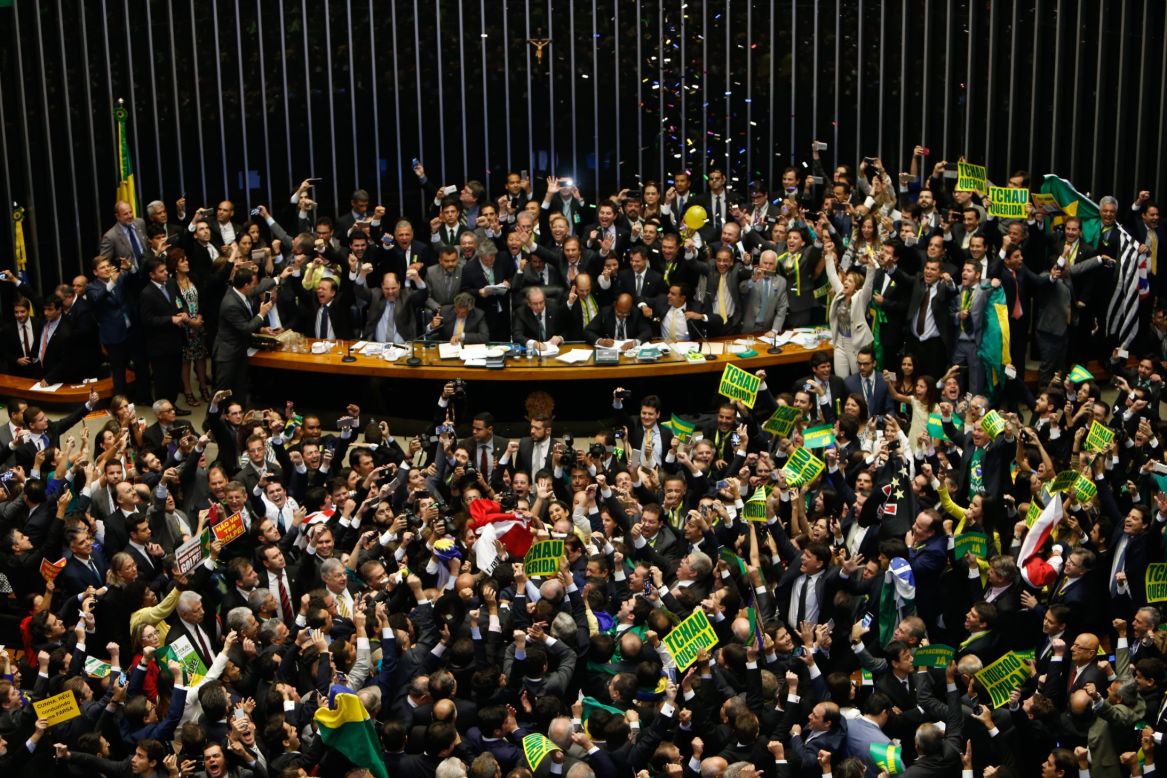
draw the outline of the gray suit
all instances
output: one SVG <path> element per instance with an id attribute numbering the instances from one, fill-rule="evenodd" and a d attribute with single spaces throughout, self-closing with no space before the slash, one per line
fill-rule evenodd
<path id="1" fill-rule="evenodd" d="M 113 226 L 103 235 L 99 245 L 99 256 L 116 259 L 121 258 L 129 258 L 133 264 L 137 264 L 133 247 L 125 229 L 122 224 L 118 223 Z M 146 257 L 149 247 L 149 243 L 147 239 L 144 220 L 140 218 L 135 218 L 132 224 L 132 228 L 139 238 L 143 261 Z"/>
<path id="2" fill-rule="evenodd" d="M 870 756 L 870 745 L 877 745 L 885 746 L 892 741 L 878 725 L 863 716 L 849 720 L 846 733 L 847 747 L 847 753 L 860 759 L 866 767 L 865 778 L 876 778 L 880 772 L 876 767 Z"/>
<path id="3" fill-rule="evenodd" d="M 417 309 L 426 298 L 427 289 L 402 289 L 394 308 L 393 316 L 396 333 L 402 341 L 409 342 L 417 337 Z M 376 340 L 377 326 L 384 312 L 386 304 L 379 287 L 372 292 L 365 325 L 362 332 L 362 337 L 367 340 Z"/>
<path id="4" fill-rule="evenodd" d="M 469 311 L 463 330 L 462 344 L 483 344 L 489 342 L 489 331 L 486 321 L 485 315 L 480 309 L 474 308 Z M 440 311 L 442 322 L 439 328 L 435 331 L 430 332 L 427 324 L 427 337 L 440 342 L 449 342 L 454 334 L 457 318 L 454 307 L 451 305 L 442 307 Z"/>
<path id="5" fill-rule="evenodd" d="M 436 312 L 442 307 L 453 303 L 453 297 L 461 290 L 464 263 L 460 261 L 452 274 L 448 274 L 440 265 L 434 265 L 426 269 L 424 281 L 428 292 L 428 298 L 425 302 L 425 306 L 428 310 Z"/>
<path id="6" fill-rule="evenodd" d="M 740 293 L 745 300 L 744 313 L 742 321 L 742 332 L 769 331 L 781 332 L 787 315 L 788 301 L 786 280 L 780 275 L 775 275 L 771 280 L 769 293 L 759 318 L 758 313 L 762 303 L 763 284 L 750 278 L 740 283 Z M 760 317 L 766 324 L 764 330 L 758 330 L 756 323 Z"/>
<path id="7" fill-rule="evenodd" d="M 265 319 L 258 314 L 260 295 L 276 285 L 271 278 L 266 278 L 257 285 L 249 297 L 250 307 L 244 303 L 236 289 L 230 288 L 222 299 L 219 314 L 219 325 L 212 351 L 216 390 L 231 389 L 234 399 L 242 403 L 246 401 L 248 382 L 248 351 L 251 335 L 256 334 L 265 323 Z"/>

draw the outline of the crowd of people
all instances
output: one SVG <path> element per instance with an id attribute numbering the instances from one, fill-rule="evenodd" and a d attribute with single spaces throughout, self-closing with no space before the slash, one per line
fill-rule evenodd
<path id="1" fill-rule="evenodd" d="M 143 221 L 123 202 L 87 276 L 32 304 L 24 287 L 3 340 L 9 371 L 49 380 L 89 376 L 107 362 L 118 392 L 95 439 L 75 425 L 101 404 L 97 396 L 58 422 L 24 400 L 11 399 L 0 435 L 0 568 L 10 593 L 0 701 L 0 768 L 59 775 L 286 776 L 662 777 L 1151 775 L 1167 720 L 1167 645 L 1157 604 L 1167 509 L 1159 407 L 1167 331 L 1158 278 L 1158 209 L 1143 191 L 1124 209 L 1105 198 L 1098 245 L 1085 244 L 1075 217 L 1050 232 L 1039 212 L 1003 225 L 918 148 L 897 186 L 877 157 L 827 175 L 815 146 L 810 177 L 787 169 L 777 193 L 756 181 L 744 199 L 727 190 L 723 170 L 707 170 L 705 193 L 686 172 L 589 204 L 571 180 L 549 177 L 542 198 L 516 173 L 496 200 L 477 181 L 437 186 L 418 162 L 414 171 L 433 208 L 429 225 L 389 219 L 361 190 L 337 219 L 319 215 L 309 179 L 294 193 L 295 238 L 261 205 L 244 225 L 226 200 L 215 209 L 149 203 Z M 552 397 L 531 404 L 528 435 L 510 441 L 495 433 L 495 417 L 452 381 L 432 403 L 432 434 L 404 438 L 348 403 L 331 431 L 317 414 L 248 403 L 247 352 L 256 333 L 377 341 L 508 342 L 531 349 L 575 339 L 603 345 L 780 332 L 818 324 L 830 326 L 834 354 L 814 353 L 806 378 L 772 387 L 761 370 L 756 396 L 709 407 L 663 407 L 659 397 L 613 387 L 611 416 L 586 441 L 556 434 Z M 1134 356 L 1108 342 L 1104 323 L 1121 221 L 1137 239 L 1151 280 Z M 329 737 L 318 716 L 353 692 L 375 728 L 375 753 Z M 979 353 L 1000 291 L 1014 369 L 991 382 Z M 563 541 L 553 569 L 528 570 L 524 551 L 539 540 Z M 36 702 L 71 694 L 80 714 L 59 722 L 37 713 Z M 132 363 L 138 402 L 151 401 L 156 423 L 146 424 L 125 392 Z M 1024 380 L 1031 343 L 1042 365 L 1035 391 Z M 681 652 L 704 620 L 716 642 Z M 1005 658 L 1017 665 L 1006 687 L 992 668 Z M 190 407 L 208 403 L 201 429 L 183 419 Z M 807 452 L 823 467 L 803 478 Z M 1097 361 L 1101 379 L 1076 366 Z"/>

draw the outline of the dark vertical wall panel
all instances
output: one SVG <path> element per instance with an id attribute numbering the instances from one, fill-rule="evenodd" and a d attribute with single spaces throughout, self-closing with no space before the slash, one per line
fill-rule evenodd
<path id="1" fill-rule="evenodd" d="M 424 207 L 408 162 L 422 158 L 434 182 L 485 181 L 496 196 L 507 171 L 527 168 L 536 186 L 548 174 L 575 176 L 589 203 L 650 178 L 667 188 L 676 169 L 690 169 L 698 188 L 711 165 L 723 166 L 738 191 L 759 177 L 777 189 L 782 169 L 793 164 L 802 176 L 812 138 L 831 141 L 823 163 L 856 165 L 864 155 L 879 153 L 888 166 L 906 167 L 916 142 L 932 149 L 927 165 L 964 154 L 1000 182 L 1015 168 L 1063 174 L 1096 197 L 1114 192 L 1124 203 L 1145 187 L 1159 200 L 1167 180 L 1167 12 L 1156 0 L 665 0 L 501 0 L 464 4 L 456 0 L 216 0 L 184 3 L 161 0 L 15 0 L 14 8 L 0 8 L 3 196 L 28 208 L 29 247 L 46 284 L 81 270 L 110 220 L 116 184 L 113 106 L 125 99 L 141 203 L 188 194 L 191 209 L 231 197 L 240 212 L 262 200 L 285 222 L 294 214 L 287 195 L 305 176 L 325 177 L 314 193 L 325 211 L 344 211 L 352 188 L 368 188 L 391 213 L 419 217 Z M 541 62 L 529 40 L 550 37 Z"/>

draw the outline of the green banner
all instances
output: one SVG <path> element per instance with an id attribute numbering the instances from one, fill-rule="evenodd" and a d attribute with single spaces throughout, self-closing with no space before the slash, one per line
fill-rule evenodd
<path id="1" fill-rule="evenodd" d="M 987 559 L 988 547 L 988 540 L 986 534 L 982 532 L 965 532 L 954 536 L 954 557 L 958 560 L 963 559 L 966 554 L 970 553 L 977 559 Z"/>
<path id="2" fill-rule="evenodd" d="M 904 772 L 905 768 L 902 759 L 902 747 L 893 743 L 881 744 L 872 742 L 869 746 L 869 754 L 871 761 L 875 764 L 877 769 L 889 775 L 896 775 Z"/>
<path id="3" fill-rule="evenodd" d="M 1048 488 L 1051 495 L 1068 489 L 1075 484 L 1079 475 L 1076 471 L 1070 470 L 1059 472 Z"/>
<path id="4" fill-rule="evenodd" d="M 1030 200 L 1030 191 L 1025 188 L 999 187 L 989 186 L 989 215 L 997 218 L 1008 219 L 1028 219 L 1028 204 Z"/>
<path id="5" fill-rule="evenodd" d="M 672 414 L 670 421 L 661 425 L 668 428 L 684 443 L 688 442 L 696 428 L 695 424 L 686 421 L 682 419 L 675 414 Z"/>
<path id="6" fill-rule="evenodd" d="M 1076 364 L 1071 369 L 1069 376 L 1069 380 L 1073 383 L 1080 383 L 1094 380 L 1094 375 L 1086 368 L 1080 365 Z"/>
<path id="7" fill-rule="evenodd" d="M 943 418 L 941 414 L 937 412 L 929 413 L 927 424 L 927 430 L 930 437 L 940 440 L 946 440 L 948 439 L 943 427 Z"/>
<path id="8" fill-rule="evenodd" d="M 828 424 L 824 424 L 806 429 L 803 433 L 803 446 L 809 449 L 823 449 L 835 445 L 835 438 L 832 425 Z"/>
<path id="9" fill-rule="evenodd" d="M 782 469 L 782 473 L 789 487 L 795 488 L 810 483 L 822 473 L 825 468 L 825 463 L 804 447 L 798 447 L 791 455 Z"/>
<path id="10" fill-rule="evenodd" d="M 966 162 L 958 162 L 958 181 L 955 190 L 960 191 L 977 192 L 983 194 L 987 191 L 987 172 L 986 167 Z"/>
<path id="11" fill-rule="evenodd" d="M 1146 592 L 1145 601 L 1150 602 L 1156 602 L 1167 601 L 1167 563 L 1148 563 L 1145 580 Z"/>
<path id="12" fill-rule="evenodd" d="M 542 761 L 551 753 L 559 748 L 547 737 L 539 733 L 535 733 L 526 736 L 522 739 L 523 753 L 532 771 L 537 770 Z"/>
<path id="13" fill-rule="evenodd" d="M 1085 439 L 1085 450 L 1099 452 L 1106 450 L 1110 446 L 1114 439 L 1115 435 L 1114 431 L 1096 420 L 1092 420 L 1089 430 Z"/>
<path id="14" fill-rule="evenodd" d="M 717 645 L 718 639 L 703 610 L 698 609 L 664 636 L 663 641 L 674 659 L 679 672 L 684 672 L 696 659 L 699 652 L 703 649 L 709 649 Z"/>
<path id="15" fill-rule="evenodd" d="M 1079 474 L 1073 487 L 1080 501 L 1087 501 L 1093 499 L 1097 494 L 1097 487 L 1092 481 L 1084 476 Z"/>
<path id="16" fill-rule="evenodd" d="M 721 376 L 718 393 L 732 400 L 739 400 L 748 408 L 753 408 L 761 382 L 760 378 L 745 371 L 729 362 L 725 367 Z"/>
<path id="17" fill-rule="evenodd" d="M 525 573 L 529 576 L 554 576 L 559 570 L 559 566 L 564 554 L 564 541 L 560 539 L 540 541 L 532 545 L 524 559 L 524 565 Z"/>
<path id="18" fill-rule="evenodd" d="M 955 652 L 953 647 L 942 644 L 935 644 L 918 648 L 914 654 L 913 663 L 914 667 L 937 668 L 945 669 L 953 659 Z"/>
<path id="19" fill-rule="evenodd" d="M 989 410 L 981 420 L 981 428 L 991 439 L 995 439 L 1006 428 L 1006 420 L 995 410 Z"/>
<path id="20" fill-rule="evenodd" d="M 743 513 L 743 517 L 746 521 L 763 522 L 767 521 L 766 510 L 766 501 L 768 496 L 764 486 L 758 488 L 745 503 Z"/>
<path id="21" fill-rule="evenodd" d="M 977 673 L 975 677 L 990 695 L 992 708 L 998 708 L 1007 703 L 1011 693 L 1030 676 L 1029 667 L 1016 652 L 1010 652 Z"/>
<path id="22" fill-rule="evenodd" d="M 800 410 L 792 406 L 780 406 L 762 426 L 763 430 L 779 437 L 789 437 L 794 425 L 801 417 Z"/>

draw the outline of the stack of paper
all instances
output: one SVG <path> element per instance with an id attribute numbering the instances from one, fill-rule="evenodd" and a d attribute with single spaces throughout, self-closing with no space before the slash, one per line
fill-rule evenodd
<path id="1" fill-rule="evenodd" d="M 592 355 L 592 349 L 573 349 L 564 352 L 555 357 L 557 361 L 563 362 L 567 364 L 576 364 L 588 360 Z"/>

